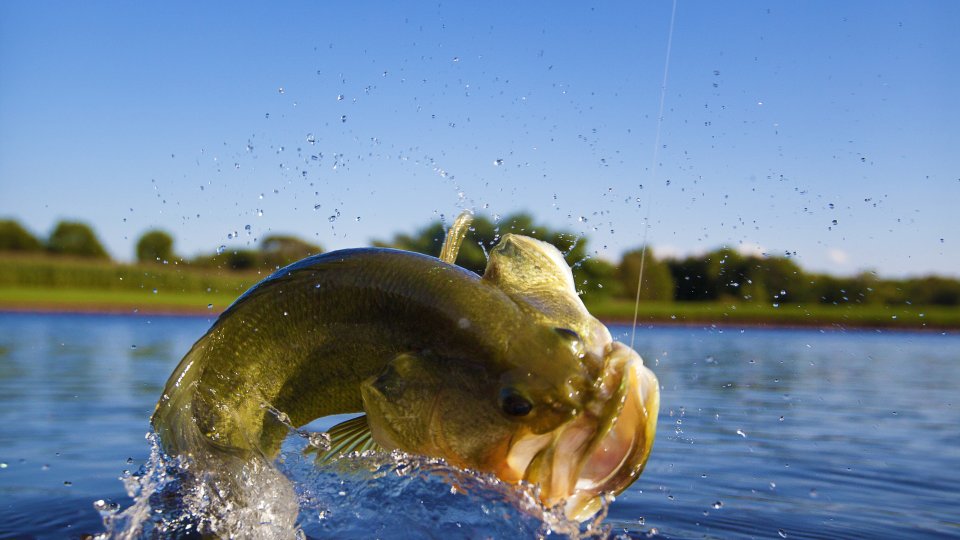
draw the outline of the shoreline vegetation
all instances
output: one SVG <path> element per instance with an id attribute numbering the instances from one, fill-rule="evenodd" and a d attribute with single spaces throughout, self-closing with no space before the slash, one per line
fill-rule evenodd
<path id="1" fill-rule="evenodd" d="M 605 322 L 632 324 L 641 259 L 645 259 L 637 326 L 656 325 L 846 328 L 870 328 L 898 330 L 960 330 L 960 280 L 935 276 L 897 280 L 884 280 L 871 273 L 842 277 L 805 273 L 790 256 L 746 255 L 726 247 L 684 259 L 657 259 L 652 249 L 630 251 L 616 264 L 588 255 L 586 238 L 549 230 L 522 213 L 494 223 L 482 217 L 476 218 L 458 259 L 458 265 L 482 274 L 487 252 L 507 231 L 527 234 L 555 244 L 565 255 L 589 312 Z M 272 235 L 259 239 L 254 248 L 221 246 L 216 252 L 187 260 L 173 254 L 173 237 L 161 231 L 147 231 L 136 245 L 137 263 L 113 262 L 90 228 L 79 222 L 60 222 L 44 243 L 14 221 L 0 219 L 0 312 L 49 312 L 203 316 L 213 318 L 229 306 L 240 294 L 282 266 L 324 250 L 294 236 Z M 445 232 L 441 222 L 435 222 L 413 234 L 398 234 L 388 241 L 377 241 L 372 244 L 437 255 Z"/>
<path id="2" fill-rule="evenodd" d="M 960 314 L 956 310 L 943 308 L 882 310 L 797 305 L 784 308 L 713 303 L 640 304 L 637 319 L 638 327 L 653 325 L 662 326 L 706 326 L 729 327 L 852 329 L 917 330 L 941 331 L 960 330 Z M 31 313 L 148 316 L 185 316 L 215 319 L 232 303 L 231 297 L 220 295 L 213 296 L 176 293 L 159 298 L 108 291 L 21 289 L 0 288 L 0 313 Z M 606 324 L 631 325 L 633 320 L 633 305 L 623 301 L 612 303 L 586 304 L 591 313 Z"/>

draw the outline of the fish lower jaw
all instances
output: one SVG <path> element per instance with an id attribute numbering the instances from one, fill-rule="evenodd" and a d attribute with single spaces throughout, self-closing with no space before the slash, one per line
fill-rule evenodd
<path id="1" fill-rule="evenodd" d="M 635 480 L 644 467 L 652 445 L 659 404 L 659 388 L 656 376 L 637 359 L 623 363 L 618 389 L 610 399 L 615 400 L 603 408 L 605 416 L 587 412 L 553 432 L 537 435 L 530 434 L 517 440 L 510 448 L 505 466 L 497 475 L 508 481 L 524 480 L 540 486 L 540 498 L 548 508 L 561 503 L 568 518 L 580 521 L 587 519 L 600 509 L 603 495 L 621 493 Z"/>
<path id="2" fill-rule="evenodd" d="M 625 364 L 619 395 L 620 402 L 615 419 L 608 423 L 606 431 L 597 434 L 592 444 L 587 450 L 579 468 L 574 492 L 566 498 L 564 509 L 568 518 L 584 521 L 601 509 L 603 496 L 619 494 L 636 480 L 645 465 L 653 443 L 659 406 L 659 385 L 655 375 L 638 359 Z"/>
<path id="3" fill-rule="evenodd" d="M 645 464 L 652 442 L 659 403 L 659 392 L 658 381 L 651 371 L 639 361 L 631 361 L 625 366 L 616 416 L 608 425 L 608 430 L 598 436 L 582 462 L 576 486 L 578 490 L 619 493 L 630 484 Z"/>

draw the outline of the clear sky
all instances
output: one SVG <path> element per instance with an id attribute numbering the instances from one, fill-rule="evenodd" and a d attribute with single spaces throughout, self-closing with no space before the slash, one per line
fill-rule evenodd
<path id="1" fill-rule="evenodd" d="M 774 254 L 793 253 L 806 269 L 846 274 L 870 268 L 882 275 L 960 274 L 960 2 L 723 2 L 678 0 L 657 162 L 652 158 L 673 2 L 478 2 L 402 3 L 390 2 L 0 2 L 0 217 L 16 218 L 37 234 L 46 235 L 60 218 L 80 219 L 94 226 L 114 258 L 130 260 L 137 236 L 156 226 L 174 234 L 178 253 L 189 255 L 248 244 L 271 232 L 293 233 L 332 249 L 367 244 L 467 209 L 501 215 L 524 209 L 550 225 L 584 234 L 598 255 L 614 260 L 643 241 L 643 225 L 650 216 L 649 242 L 659 254 L 685 254 L 727 245 Z"/>

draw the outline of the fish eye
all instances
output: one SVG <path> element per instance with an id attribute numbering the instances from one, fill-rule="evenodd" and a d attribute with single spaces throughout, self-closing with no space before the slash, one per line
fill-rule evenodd
<path id="1" fill-rule="evenodd" d="M 499 400 L 500 406 L 504 413 L 510 416 L 514 416 L 518 417 L 527 415 L 531 412 L 533 405 L 530 400 L 523 396 L 514 388 L 507 387 L 502 389 L 500 393 Z"/>
<path id="2" fill-rule="evenodd" d="M 579 342 L 582 341 L 580 335 L 572 329 L 561 327 L 557 327 L 553 330 L 561 336 L 570 340 Z"/>

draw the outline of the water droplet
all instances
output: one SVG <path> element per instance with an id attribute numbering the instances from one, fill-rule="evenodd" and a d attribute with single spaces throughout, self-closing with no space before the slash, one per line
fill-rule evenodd
<path id="1" fill-rule="evenodd" d="M 834 219 L 833 221 L 832 219 L 832 225 L 836 226 L 837 224 L 838 226 L 838 220 Z"/>
<path id="2" fill-rule="evenodd" d="M 136 349 L 137 347 L 137 345 L 135 344 L 133 344 L 129 347 L 132 349 Z"/>
<path id="3" fill-rule="evenodd" d="M 0 462 L 0 469 L 4 469 L 8 468 L 8 464 L 5 462 Z"/>
<path id="4" fill-rule="evenodd" d="M 152 291 L 153 294 L 158 294 L 158 289 L 154 288 Z"/>
<path id="5" fill-rule="evenodd" d="M 93 505 L 94 509 L 100 513 L 111 514 L 119 510 L 119 504 L 115 502 L 107 500 L 101 499 L 94 502 Z"/>
<path id="6" fill-rule="evenodd" d="M 503 165 L 503 159 L 501 159 L 497 158 L 499 159 L 494 160 L 493 164 L 496 166 L 499 166 Z"/>
<path id="7" fill-rule="evenodd" d="M 63 485 L 69 487 L 73 485 L 71 481 L 65 481 L 64 480 Z"/>
<path id="8" fill-rule="evenodd" d="M 778 529 L 778 533 L 780 537 L 785 538 L 787 538 L 787 534 L 785 530 L 783 529 Z"/>
<path id="9" fill-rule="evenodd" d="M 278 89 L 278 93 L 280 94 L 284 94 L 284 92 L 285 92 L 283 87 L 279 87 Z"/>
<path id="10" fill-rule="evenodd" d="M 737 429 L 736 432 L 736 434 L 740 435 L 741 437 L 746 438 L 747 436 L 747 434 L 741 429 Z"/>
<path id="11" fill-rule="evenodd" d="M 219 255 L 223 253 L 226 249 L 226 246 L 224 245 L 220 245 L 216 250 L 216 254 Z"/>
<path id="12" fill-rule="evenodd" d="M 346 115 L 342 115 L 340 118 L 341 122 L 344 123 L 347 121 L 347 117 Z"/>
<path id="13" fill-rule="evenodd" d="M 817 498 L 818 496 L 817 490 L 815 488 L 811 488 L 809 492 L 809 496 L 812 498 Z"/>
<path id="14" fill-rule="evenodd" d="M 316 143 L 316 141 L 315 137 L 312 133 L 308 133 L 306 136 L 306 141 L 310 144 L 312 145 Z"/>
<path id="15" fill-rule="evenodd" d="M 207 305 L 207 309 L 211 309 L 213 308 L 213 304 L 211 303 L 210 303 Z"/>
<path id="16" fill-rule="evenodd" d="M 336 101 L 340 101 L 344 100 L 344 95 L 342 94 L 338 94 L 336 99 L 338 100 Z"/>
<path id="17" fill-rule="evenodd" d="M 460 58 L 458 56 L 454 56 L 452 59 L 453 62 L 456 63 L 460 61 Z"/>
<path id="18" fill-rule="evenodd" d="M 712 504 L 712 508 L 717 509 L 718 509 L 722 508 L 723 504 L 722 501 L 717 501 Z"/>

